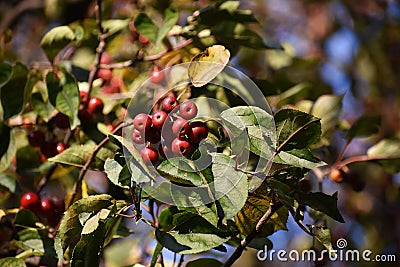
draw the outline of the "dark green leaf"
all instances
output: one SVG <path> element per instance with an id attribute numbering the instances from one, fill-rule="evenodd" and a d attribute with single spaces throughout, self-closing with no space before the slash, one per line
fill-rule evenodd
<path id="1" fill-rule="evenodd" d="M 2 122 L 0 122 L 0 158 L 2 158 L 4 154 L 6 154 L 7 151 L 9 146 L 10 140 L 11 130 L 12 129 Z"/>
<path id="2" fill-rule="evenodd" d="M 100 210 L 104 208 L 108 207 L 112 205 L 112 197 L 108 195 L 102 194 L 104 195 L 94 195 L 77 201 L 66 211 L 64 216 L 60 224 L 55 240 L 55 247 L 59 261 L 62 262 L 64 257 L 63 256 L 65 250 L 75 238 L 79 236 L 83 228 L 81 224 L 79 219 L 79 215 L 83 213 L 96 213 Z"/>
<path id="3" fill-rule="evenodd" d="M 22 249 L 27 250 L 32 250 L 36 252 L 40 253 L 40 255 L 45 255 L 53 257 L 57 256 L 56 255 L 53 245 L 54 244 L 53 240 L 46 235 L 45 231 L 41 231 L 36 229 L 27 228 L 22 230 L 18 232 L 19 241 L 19 245 Z"/>
<path id="4" fill-rule="evenodd" d="M 148 16 L 144 13 L 140 13 L 135 19 L 134 23 L 135 27 L 139 34 L 143 35 L 148 38 L 150 42 L 155 43 L 156 43 L 157 40 L 158 28 Z"/>
<path id="5" fill-rule="evenodd" d="M 130 184 L 130 178 L 131 176 L 129 170 L 127 166 L 122 167 L 116 160 L 108 158 L 105 162 L 104 166 L 104 170 L 106 173 L 108 178 L 113 184 L 123 188 L 125 188 L 129 189 Z"/>
<path id="6" fill-rule="evenodd" d="M 0 266 L 5 267 L 26 267 L 24 260 L 18 258 L 14 258 L 8 257 L 6 258 L 0 259 Z"/>
<path id="7" fill-rule="evenodd" d="M 69 165 L 80 167 L 83 167 L 88 160 L 90 156 L 93 152 L 96 146 L 92 144 L 87 144 L 83 145 L 76 145 L 72 146 L 56 156 L 48 159 L 49 161 Z M 97 170 L 104 170 L 104 166 L 105 162 L 108 158 L 113 158 L 115 152 L 103 147 L 99 151 L 92 162 L 89 166 L 90 169 Z"/>
<path id="8" fill-rule="evenodd" d="M 16 171 L 19 173 L 29 173 L 31 172 L 40 165 L 40 158 L 38 154 L 32 146 L 28 145 L 23 147 L 19 148 L 16 154 Z"/>
<path id="9" fill-rule="evenodd" d="M 161 244 L 157 242 L 157 244 L 154 250 L 152 258 L 150 265 L 150 267 L 154 267 L 156 265 L 158 257 L 162 251 L 163 247 Z"/>
<path id="10" fill-rule="evenodd" d="M 291 109 L 283 109 L 276 113 L 275 116 L 276 131 L 279 145 L 288 140 L 282 149 L 282 150 L 287 151 L 287 150 L 307 148 L 309 146 L 315 143 L 319 140 L 321 133 L 321 124 L 318 118 L 306 113 L 297 110 Z"/>
<path id="11" fill-rule="evenodd" d="M 38 222 L 38 219 L 35 215 L 35 214 L 30 211 L 25 209 L 20 209 L 22 210 L 19 210 L 15 217 L 14 224 L 17 225 L 29 227 L 36 227 L 36 222 Z"/>
<path id="12" fill-rule="evenodd" d="M 374 134 L 375 134 L 379 131 L 379 127 L 381 123 L 381 116 L 377 115 L 364 115 L 357 119 L 358 120 L 354 123 L 353 123 L 351 127 L 347 133 L 346 138 L 349 141 L 355 137 L 364 136 L 368 136 Z"/>
<path id="13" fill-rule="evenodd" d="M 229 237 L 223 238 L 219 236 L 214 234 L 194 233 L 184 234 L 180 234 L 176 232 L 166 232 L 156 229 L 156 237 L 158 241 L 165 247 L 170 250 L 177 253 L 184 254 L 196 254 L 202 252 L 207 251 L 222 244 L 230 239 Z"/>
<path id="14" fill-rule="evenodd" d="M 44 101 L 40 93 L 34 93 L 31 98 L 31 100 L 30 104 L 33 110 L 46 122 L 48 122 L 50 118 L 50 117 L 53 113 L 55 108 L 54 107 L 49 101 Z"/>
<path id="15" fill-rule="evenodd" d="M 295 196 L 299 204 L 306 205 L 327 215 L 339 222 L 343 223 L 345 222 L 337 207 L 337 192 L 332 195 L 328 195 L 321 192 L 312 192 L 307 194 L 299 192 Z"/>
<path id="16" fill-rule="evenodd" d="M 46 54 L 49 60 L 52 61 L 59 52 L 72 41 L 75 39 L 75 35 L 73 31 L 67 26 L 60 26 L 52 29 L 48 32 L 45 35 L 42 39 L 40 43 Z"/>
<path id="17" fill-rule="evenodd" d="M 0 159 L 0 172 L 2 172 L 9 168 L 10 165 L 14 157 L 16 152 L 15 139 L 14 131 L 12 129 L 10 132 L 10 137 L 8 147 L 6 152 Z"/>
<path id="18" fill-rule="evenodd" d="M 165 177 L 172 181 L 185 184 L 200 186 L 203 184 L 202 173 L 199 171 L 197 169 L 193 162 L 185 158 L 172 158 L 162 162 L 156 169 Z"/>
<path id="19" fill-rule="evenodd" d="M 215 259 L 209 258 L 200 258 L 202 259 L 198 259 L 188 262 L 186 265 L 186 267 L 205 267 L 203 266 L 212 267 L 221 267 L 223 264 L 219 261 Z"/>
<path id="20" fill-rule="evenodd" d="M 61 80 L 62 90 L 57 94 L 56 101 L 56 108 L 62 113 L 68 116 L 70 120 L 71 129 L 73 129 L 79 124 L 78 113 L 80 102 L 79 89 L 77 84 L 74 78 L 69 74 L 65 72 L 65 79 Z"/>
<path id="21" fill-rule="evenodd" d="M 24 104 L 25 87 L 28 80 L 28 71 L 27 67 L 20 63 L 16 63 L 12 68 L 11 74 L 7 80 L 0 85 L 0 94 L 1 102 L 3 109 L 3 119 L 7 120 L 15 115 L 19 114 L 23 110 Z"/>
<path id="22" fill-rule="evenodd" d="M 326 249 L 329 251 L 333 251 L 333 247 L 331 241 L 331 234 L 330 229 L 321 227 L 315 227 L 314 231 L 315 237 L 315 239 L 319 241 L 324 247 Z"/>

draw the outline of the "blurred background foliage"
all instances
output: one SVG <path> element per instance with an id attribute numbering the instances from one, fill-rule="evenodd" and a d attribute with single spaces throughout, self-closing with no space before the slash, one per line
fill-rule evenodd
<path id="1" fill-rule="evenodd" d="M 248 48 L 232 48 L 234 56 L 230 64 L 238 68 L 251 77 L 262 86 L 274 111 L 287 105 L 311 112 L 315 102 L 321 95 L 332 94 L 339 96 L 343 99 L 339 120 L 332 125 L 336 130 L 330 135 L 324 137 L 325 146 L 317 151 L 328 164 L 333 164 L 346 143 L 346 132 L 357 119 L 364 115 L 379 117 L 381 122 L 378 134 L 365 138 L 354 138 L 344 156 L 365 155 L 369 147 L 385 138 L 400 138 L 400 3 L 395 0 L 323 0 L 319 1 L 305 0 L 257 0 L 253 1 L 241 1 L 241 8 L 252 10 L 262 26 L 253 29 L 260 35 L 283 44 L 284 50 L 256 50 Z M 309 174 L 315 190 L 319 185 L 329 194 L 339 190 L 339 207 L 346 220 L 345 224 L 329 221 L 334 240 L 344 237 L 349 243 L 348 248 L 369 249 L 375 253 L 396 254 L 400 258 L 400 183 L 399 166 L 394 166 L 394 174 L 388 174 L 378 163 L 360 162 L 349 165 L 349 176 L 341 185 L 325 179 L 319 184 L 316 175 Z M 46 31 L 55 26 L 79 22 L 94 15 L 94 2 L 83 0 L 12 0 L 0 2 L 0 59 L 6 61 L 19 61 L 33 68 L 51 68 L 40 45 L 40 41 Z M 106 0 L 104 4 L 104 12 L 108 18 L 133 18 L 143 9 L 158 23 L 162 19 L 158 14 L 170 6 L 180 12 L 179 24 L 184 26 L 187 17 L 196 10 L 216 2 L 203 0 L 196 1 L 178 0 L 144 0 L 140 1 Z M 277 232 L 271 238 L 275 249 L 284 248 L 306 249 L 312 246 L 312 238 L 301 232 L 293 221 L 289 221 L 288 232 Z M 132 41 L 132 33 L 128 30 L 122 34 L 110 38 L 106 49 L 115 62 L 131 59 L 137 49 L 132 45 L 123 45 Z M 97 38 L 95 33 L 84 40 L 85 49 L 78 51 L 63 51 L 62 56 L 71 59 L 77 66 L 88 69 L 93 62 Z M 255 258 L 255 250 L 250 249 L 234 266 L 264 266 Z M 134 81 L 138 74 L 126 69 L 122 75 L 125 81 Z M 374 266 L 363 263 L 338 263 L 332 266 Z M 272 266 L 291 266 L 290 263 L 280 263 L 276 261 L 265 265 Z M 334 103 L 322 101 L 321 107 L 330 104 L 340 106 L 340 100 Z M 132 241 L 131 247 L 137 249 L 138 244 Z M 193 56 L 188 50 L 187 61 Z M 112 253 L 112 247 L 105 255 Z M 294 267 L 302 263 L 292 263 Z M 222 36 L 219 42 L 225 42 Z M 394 266 L 392 262 L 385 266 Z M 310 262 L 303 265 L 310 266 Z"/>

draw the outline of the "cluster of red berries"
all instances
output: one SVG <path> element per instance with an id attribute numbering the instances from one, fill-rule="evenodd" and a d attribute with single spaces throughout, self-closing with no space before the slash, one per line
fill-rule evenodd
<path id="1" fill-rule="evenodd" d="M 101 87 L 101 92 L 105 94 L 112 94 L 120 92 L 123 82 L 121 77 L 119 76 L 114 76 L 113 71 L 110 69 L 100 68 L 97 73 L 97 77 L 102 79 L 103 83 Z M 107 65 L 111 63 L 112 62 L 112 58 L 111 57 L 108 53 L 104 52 L 100 60 L 100 64 L 103 64 Z"/>
<path id="2" fill-rule="evenodd" d="M 51 226 L 56 226 L 60 220 L 65 209 L 65 205 L 63 201 L 54 201 L 50 199 L 41 199 L 36 193 L 32 192 L 26 192 L 20 199 L 20 209 L 26 209 L 31 211 L 37 214 L 46 219 L 48 224 Z"/>
<path id="3" fill-rule="evenodd" d="M 189 100 L 179 105 L 177 100 L 174 94 L 171 94 L 162 100 L 161 109 L 156 111 L 150 116 L 143 113 L 136 115 L 133 121 L 134 129 L 131 134 L 132 141 L 137 144 L 142 144 L 146 143 L 146 145 L 140 152 L 143 159 L 147 164 L 153 163 L 154 164 L 158 161 L 159 155 L 165 158 L 168 156 L 187 156 L 208 134 L 208 129 L 205 123 L 198 121 L 188 122 L 192 119 L 196 117 L 198 110 L 196 104 Z M 179 114 L 174 110 L 179 111 Z"/>
<path id="4" fill-rule="evenodd" d="M 40 151 L 42 155 L 46 158 L 52 157 L 64 151 L 67 147 L 67 145 L 61 142 L 57 142 L 53 140 L 50 140 L 46 141 L 46 137 L 44 132 L 40 130 L 32 130 L 28 135 L 28 141 L 31 146 L 40 148 Z"/>
<path id="5" fill-rule="evenodd" d="M 103 111 L 104 105 L 103 101 L 100 98 L 96 97 L 91 97 L 90 99 L 88 93 L 84 91 L 80 91 L 80 96 L 81 104 L 78 112 L 78 116 L 81 122 L 81 124 L 91 124 L 93 121 L 93 116 L 97 115 L 101 115 Z"/>

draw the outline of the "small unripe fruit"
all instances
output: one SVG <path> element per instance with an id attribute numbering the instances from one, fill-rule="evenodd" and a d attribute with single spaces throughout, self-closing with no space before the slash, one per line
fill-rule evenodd
<path id="1" fill-rule="evenodd" d="M 202 140 L 206 138 L 208 135 L 208 128 L 205 123 L 199 121 L 195 121 L 190 124 L 190 130 L 188 135 L 189 135 L 190 140 L 194 143 L 198 143 Z"/>
<path id="2" fill-rule="evenodd" d="M 42 145 L 45 141 L 45 135 L 42 131 L 38 130 L 37 130 L 30 132 L 28 135 L 28 141 L 30 145 L 34 147 L 38 147 Z"/>
<path id="3" fill-rule="evenodd" d="M 341 170 L 334 168 L 336 169 L 332 169 L 330 173 L 330 179 L 335 182 L 337 183 L 341 183 L 343 180 L 343 175 Z"/>
<path id="4" fill-rule="evenodd" d="M 41 206 L 39 197 L 36 193 L 32 192 L 27 192 L 29 193 L 26 193 L 21 197 L 20 202 L 22 208 L 28 209 L 34 212 L 36 212 L 40 211 Z"/>
<path id="5" fill-rule="evenodd" d="M 149 130 L 151 126 L 152 122 L 152 120 L 149 115 L 148 115 L 144 113 L 139 113 L 141 114 L 136 115 L 133 121 L 134 128 L 141 132 L 144 132 Z"/>
<path id="6" fill-rule="evenodd" d="M 180 116 L 185 119 L 188 120 L 195 118 L 197 115 L 198 111 L 197 107 L 195 103 L 191 101 L 186 101 L 179 106 Z"/>
<path id="7" fill-rule="evenodd" d="M 187 139 L 182 137 L 177 137 L 179 138 L 175 138 L 172 142 L 171 147 L 172 152 L 176 155 L 183 155 L 183 156 L 187 155 L 190 151 L 191 147 L 190 143 Z"/>
<path id="8" fill-rule="evenodd" d="M 88 105 L 88 109 L 89 114 L 98 114 L 102 113 L 104 107 L 104 103 L 103 102 L 100 98 L 94 97 L 90 99 Z"/>
<path id="9" fill-rule="evenodd" d="M 146 164 L 156 163 L 158 160 L 158 154 L 157 150 L 151 147 L 144 147 L 140 152 L 141 156 Z"/>
<path id="10" fill-rule="evenodd" d="M 169 95 L 163 100 L 162 105 L 162 109 L 167 113 L 171 112 L 174 108 L 178 106 L 178 103 L 175 96 L 173 95 Z"/>
<path id="11" fill-rule="evenodd" d="M 173 123 L 172 127 L 172 131 L 175 136 L 183 136 L 189 133 L 190 131 L 190 125 L 185 119 L 179 118 Z"/>
<path id="12" fill-rule="evenodd" d="M 152 116 L 152 123 L 154 127 L 158 129 L 162 129 L 164 123 L 168 116 L 166 112 L 160 110 L 155 112 L 154 112 Z"/>

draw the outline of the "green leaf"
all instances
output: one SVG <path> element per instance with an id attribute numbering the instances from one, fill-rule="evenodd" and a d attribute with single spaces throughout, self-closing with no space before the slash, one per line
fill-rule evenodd
<path id="1" fill-rule="evenodd" d="M 100 210 L 109 206 L 112 205 L 112 197 L 103 193 L 102 195 L 94 195 L 77 201 L 66 211 L 64 216 L 60 224 L 55 240 L 55 247 L 60 264 L 63 260 L 63 255 L 65 250 L 80 234 L 83 228 L 80 222 L 79 217 L 81 213 L 89 212 L 96 213 Z"/>
<path id="2" fill-rule="evenodd" d="M 163 247 L 161 244 L 157 242 L 157 244 L 154 250 L 152 258 L 150 265 L 150 267 L 154 267 L 156 265 L 158 257 L 162 251 Z"/>
<path id="3" fill-rule="evenodd" d="M 80 102 L 79 89 L 77 84 L 74 78 L 69 74 L 65 72 L 65 78 L 61 80 L 62 90 L 57 94 L 56 101 L 56 108 L 62 113 L 68 116 L 70 120 L 71 130 L 75 129 L 76 126 L 80 124 L 78 117 L 78 113 Z"/>
<path id="4" fill-rule="evenodd" d="M 304 148 L 305 149 L 295 149 L 288 151 L 282 151 L 274 158 L 273 162 L 283 164 L 291 165 L 297 167 L 301 167 L 309 169 L 314 169 L 312 168 L 324 166 L 327 164 L 325 162 L 321 161 L 312 154 L 308 149 Z"/>
<path id="5" fill-rule="evenodd" d="M 312 108 L 311 114 L 316 117 L 321 119 L 321 123 L 322 133 L 321 135 L 328 143 L 332 132 L 338 121 L 339 116 L 341 111 L 343 95 L 321 95 L 315 102 Z"/>
<path id="6" fill-rule="evenodd" d="M 212 171 L 214 177 L 214 181 L 213 188 L 223 211 L 223 219 L 229 219 L 233 217 L 243 206 L 246 202 L 248 194 L 248 189 L 247 176 L 243 173 L 234 169 L 235 161 L 231 158 L 223 154 L 219 154 L 215 153 L 213 158 Z"/>
<path id="7" fill-rule="evenodd" d="M 15 217 L 14 222 L 15 225 L 17 225 L 29 227 L 36 227 L 36 222 L 38 222 L 38 219 L 33 212 L 30 211 L 25 209 L 20 209 L 22 210 L 19 210 Z"/>
<path id="8" fill-rule="evenodd" d="M 45 231 L 34 229 L 28 228 L 22 230 L 18 232 L 19 241 L 18 245 L 21 249 L 28 250 L 32 250 L 40 255 L 45 255 L 55 257 L 56 255 L 53 245 L 53 240 L 47 236 Z"/>
<path id="9" fill-rule="evenodd" d="M 218 45 L 214 45 L 206 49 L 204 52 L 203 52 L 194 57 L 190 63 L 188 71 L 189 77 L 193 86 L 198 87 L 203 86 L 213 80 L 224 68 L 228 62 L 230 57 L 230 52 L 224 46 Z"/>
<path id="10" fill-rule="evenodd" d="M 128 27 L 130 20 L 131 19 L 123 19 L 125 20 L 119 19 L 108 19 L 110 20 L 106 20 L 102 21 L 102 26 L 104 30 L 104 32 L 109 34 L 112 35 L 125 29 Z"/>
<path id="11" fill-rule="evenodd" d="M 110 213 L 110 210 L 106 209 L 101 209 L 100 211 L 87 220 L 85 222 L 82 230 L 81 235 L 87 235 L 93 233 L 99 226 L 100 220 L 105 220 Z"/>
<path id="12" fill-rule="evenodd" d="M 349 141 L 353 139 L 355 137 L 363 136 L 367 136 L 378 133 L 380 124 L 381 124 L 381 116 L 377 115 L 370 115 L 366 114 L 368 115 L 363 115 L 354 122 L 351 127 L 347 133 L 346 138 Z"/>
<path id="13" fill-rule="evenodd" d="M 261 108 L 253 106 L 240 106 L 232 108 L 226 110 L 221 113 L 221 117 L 230 131 L 232 132 L 235 137 L 231 139 L 232 149 L 235 151 L 234 147 L 243 143 L 247 145 L 249 150 L 258 155 L 268 160 L 275 151 L 275 138 L 274 134 L 275 126 L 273 117 Z M 243 131 L 247 130 L 247 136 L 243 136 Z M 238 148 L 240 152 L 242 149 Z"/>
<path id="14" fill-rule="evenodd" d="M 24 260 L 17 258 L 8 257 L 6 258 L 0 259 L 0 266 L 5 267 L 26 267 Z"/>
<path id="15" fill-rule="evenodd" d="M 126 158 L 128 166 L 132 176 L 131 176 L 133 181 L 139 184 L 142 183 L 146 183 L 152 180 L 156 176 L 148 167 L 144 162 L 138 150 L 133 146 L 132 142 L 125 140 L 123 137 L 114 135 L 109 135 L 111 142 L 119 144 L 124 147 L 124 152 L 130 153 L 131 157 Z"/>
<path id="16" fill-rule="evenodd" d="M 185 158 L 173 158 L 163 161 L 156 169 L 165 177 L 172 181 L 185 184 L 200 186 L 203 184 L 202 173 L 199 171 L 197 169 L 193 162 Z"/>
<path id="17" fill-rule="evenodd" d="M 44 50 L 49 60 L 52 61 L 59 52 L 72 41 L 75 39 L 75 35 L 73 31 L 67 26 L 60 26 L 52 29 L 48 32 L 44 36 L 41 41 L 41 46 Z"/>
<path id="18" fill-rule="evenodd" d="M 168 33 L 171 29 L 177 22 L 179 17 L 179 13 L 172 9 L 169 9 L 169 8 L 165 10 L 164 20 L 162 25 L 158 31 L 156 43 L 160 43 L 167 35 Z"/>
<path id="19" fill-rule="evenodd" d="M 202 252 L 207 251 L 222 244 L 230 239 L 230 237 L 226 237 L 224 238 L 214 234 L 194 233 L 184 234 L 180 234 L 176 232 L 166 232 L 156 229 L 156 237 L 158 241 L 166 248 L 174 252 L 182 254 L 196 254 Z"/>
<path id="20" fill-rule="evenodd" d="M 345 222 L 337 207 L 337 191 L 332 195 L 328 195 L 321 192 L 312 192 L 307 194 L 299 192 L 294 196 L 300 204 L 306 205 L 318 211 L 322 212 L 337 221 L 343 223 Z"/>
<path id="21" fill-rule="evenodd" d="M 16 155 L 16 169 L 17 173 L 31 173 L 35 168 L 39 167 L 40 163 L 40 159 L 38 154 L 36 150 L 32 146 L 28 145 L 18 149 Z"/>
<path id="22" fill-rule="evenodd" d="M 101 257 L 99 256 L 102 250 L 103 246 L 104 237 L 106 233 L 106 227 L 104 222 L 100 222 L 99 226 L 96 229 L 93 234 L 87 235 L 82 236 L 78 243 L 76 245 L 73 250 L 71 261 L 71 267 L 86 267 L 99 266 Z"/>
<path id="23" fill-rule="evenodd" d="M 104 255 L 105 262 L 105 266 L 132 266 L 136 263 L 142 261 L 142 254 L 143 244 L 139 238 L 123 238 L 123 239 L 113 243 L 105 248 Z"/>
<path id="24" fill-rule="evenodd" d="M 219 261 L 215 259 L 211 258 L 200 258 L 202 259 L 198 259 L 188 262 L 186 265 L 186 267 L 205 267 L 203 266 L 212 267 L 221 267 L 223 264 Z"/>
<path id="25" fill-rule="evenodd" d="M 129 189 L 130 183 L 130 179 L 128 179 L 129 183 L 123 182 L 125 183 L 121 183 L 120 179 L 121 177 L 121 172 L 123 171 L 124 167 L 121 166 L 116 160 L 108 158 L 105 162 L 104 166 L 104 170 L 106 173 L 108 178 L 113 184 L 123 188 L 125 188 Z M 129 178 L 130 178 L 130 176 L 129 169 L 126 168 L 129 174 Z"/>
<path id="26" fill-rule="evenodd" d="M 12 129 L 2 122 L 0 122 L 0 158 L 2 158 L 6 153 L 8 149 L 10 142 L 11 130 Z"/>
<path id="27" fill-rule="evenodd" d="M 331 233 L 329 228 L 317 227 L 314 228 L 315 239 L 319 241 L 328 251 L 332 251 L 333 249 L 332 243 L 331 240 Z"/>
<path id="28" fill-rule="evenodd" d="M 28 79 L 28 70 L 26 66 L 20 63 L 16 63 L 12 68 L 11 73 L 7 80 L 0 84 L 0 97 L 1 103 L 3 110 L 3 119 L 7 120 L 15 115 L 19 114 L 24 108 L 24 103 L 25 87 L 27 83 Z"/>
<path id="29" fill-rule="evenodd" d="M 31 100 L 30 104 L 33 110 L 46 122 L 48 122 L 55 109 L 53 105 L 48 101 L 45 102 L 42 97 L 40 93 L 34 93 L 31 98 Z"/>
<path id="30" fill-rule="evenodd" d="M 85 163 L 86 163 L 96 147 L 96 145 L 92 144 L 86 144 L 84 145 L 74 145 L 70 147 L 61 153 L 52 158 L 47 159 L 51 162 L 54 162 L 79 167 L 83 167 Z M 92 162 L 89 166 L 90 169 L 95 170 L 100 170 L 100 171 L 104 170 L 104 166 L 106 159 L 114 157 L 115 152 L 103 147 L 102 146 Z"/>
<path id="31" fill-rule="evenodd" d="M 155 43 L 156 43 L 159 29 L 158 28 L 148 16 L 144 13 L 140 13 L 135 19 L 134 24 L 136 29 L 139 34 L 143 35 L 148 38 L 150 42 Z"/>
<path id="32" fill-rule="evenodd" d="M 276 113 L 275 116 L 276 131 L 279 145 L 280 145 L 289 139 L 282 149 L 286 151 L 289 150 L 306 148 L 311 145 L 317 142 L 321 135 L 321 124 L 319 119 L 311 115 L 297 110 L 291 109 L 283 109 Z"/>
<path id="33" fill-rule="evenodd" d="M 387 157 L 387 159 L 378 160 L 379 162 L 387 172 L 396 173 L 400 171 L 400 139 L 392 139 L 384 139 L 368 149 L 367 155 L 373 157 L 375 156 L 385 158 L 383 157 Z"/>
<path id="34" fill-rule="evenodd" d="M 15 193 L 18 187 L 18 186 L 17 182 L 15 178 L 7 174 L 2 173 L 1 175 L 0 173 L 0 186 L 2 186 L 8 189 L 10 192 Z"/>
<path id="35" fill-rule="evenodd" d="M 244 206 L 235 217 L 235 222 L 241 234 L 247 235 L 254 229 L 259 220 L 265 213 L 269 208 L 271 199 L 267 189 L 265 185 L 261 185 L 254 193 L 250 193 Z M 286 224 L 288 217 L 288 211 L 285 207 L 281 207 L 276 213 L 271 216 L 270 220 L 266 222 L 261 231 L 260 236 L 267 236 L 279 230 L 287 230 Z"/>
<path id="36" fill-rule="evenodd" d="M 10 132 L 9 142 L 6 153 L 0 158 L 0 172 L 2 172 L 9 168 L 10 165 L 14 157 L 16 152 L 15 139 L 14 131 L 12 129 Z"/>
<path id="37" fill-rule="evenodd" d="M 48 97 L 50 102 L 53 106 L 56 106 L 56 102 L 57 96 L 62 89 L 60 82 L 60 81 L 54 72 L 48 72 L 46 76 L 46 84 L 48 93 Z"/>

